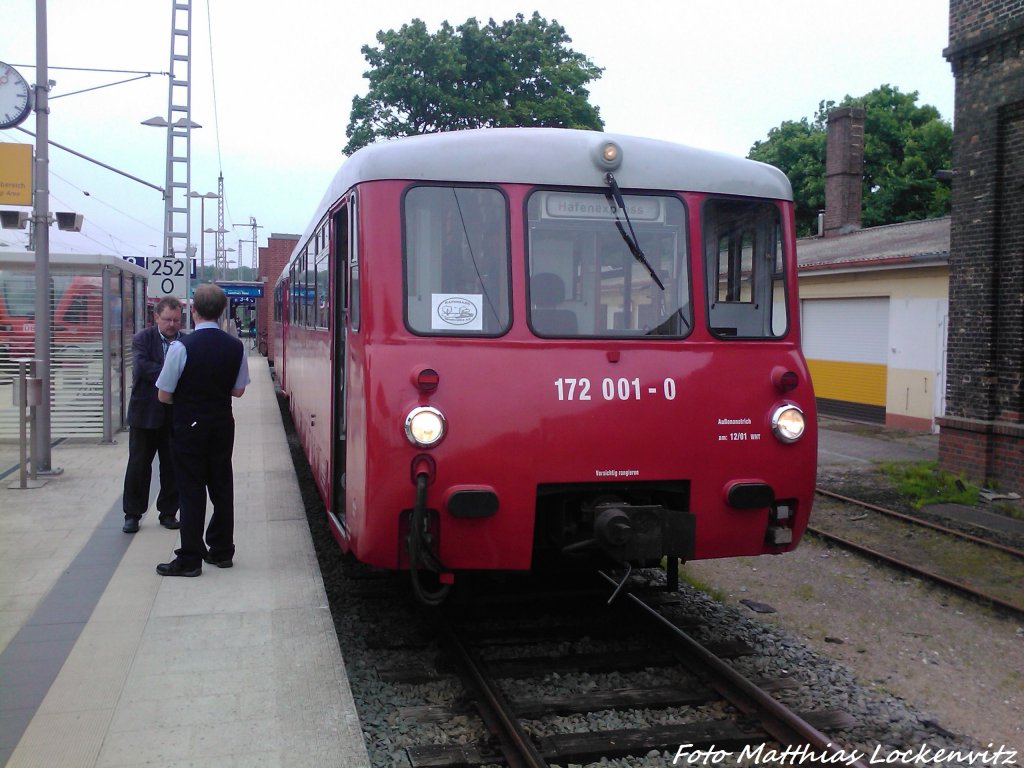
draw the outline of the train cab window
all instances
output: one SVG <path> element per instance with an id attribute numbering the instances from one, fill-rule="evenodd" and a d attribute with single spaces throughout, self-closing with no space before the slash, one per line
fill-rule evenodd
<path id="1" fill-rule="evenodd" d="M 529 325 L 537 335 L 547 337 L 681 337 L 688 334 L 692 325 L 685 207 L 677 197 L 625 195 L 628 223 L 607 194 L 558 191 L 536 191 L 528 201 L 529 253 Z M 635 233 L 637 242 L 632 242 L 629 225 Z"/>
<path id="2" fill-rule="evenodd" d="M 404 197 L 404 243 L 405 314 L 407 326 L 415 333 L 422 334 L 495 336 L 506 332 L 510 323 L 509 296 L 510 266 L 507 205 L 503 193 L 493 188 L 430 185 L 410 187 Z"/>
<path id="3" fill-rule="evenodd" d="M 88 316 L 86 297 L 80 296 L 76 296 L 70 301 L 61 318 L 63 322 L 73 324 L 82 324 L 87 322 Z"/>
<path id="4" fill-rule="evenodd" d="M 715 336 L 741 338 L 777 338 L 785 335 L 788 327 L 785 299 L 781 222 L 777 206 L 768 202 L 712 199 L 705 203 L 703 212 L 704 262 L 707 285 L 708 314 L 711 331 Z"/>

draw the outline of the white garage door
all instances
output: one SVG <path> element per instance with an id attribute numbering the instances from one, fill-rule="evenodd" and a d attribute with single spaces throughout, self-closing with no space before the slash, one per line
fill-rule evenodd
<path id="1" fill-rule="evenodd" d="M 884 298 L 807 299 L 802 302 L 803 349 L 809 365 L 820 410 L 824 413 L 885 423 L 889 314 L 889 299 Z"/>

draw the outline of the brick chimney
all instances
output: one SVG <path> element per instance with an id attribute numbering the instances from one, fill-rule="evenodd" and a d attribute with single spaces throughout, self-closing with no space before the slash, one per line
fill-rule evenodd
<path id="1" fill-rule="evenodd" d="M 861 223 L 862 184 L 864 153 L 864 112 L 863 108 L 844 107 L 835 109 L 828 114 L 825 179 L 824 237 L 829 237 L 859 230 Z"/>

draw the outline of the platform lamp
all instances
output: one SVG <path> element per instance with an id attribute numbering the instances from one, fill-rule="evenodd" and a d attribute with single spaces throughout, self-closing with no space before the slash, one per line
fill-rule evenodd
<path id="1" fill-rule="evenodd" d="M 219 199 L 220 195 L 214 192 L 200 193 L 193 191 L 189 193 L 189 197 L 194 198 L 198 198 L 200 202 L 201 218 L 200 261 L 201 262 L 199 276 L 200 283 L 202 281 L 205 271 L 205 233 L 212 232 L 216 230 L 205 228 L 205 202 L 209 199 Z"/>
<path id="2" fill-rule="evenodd" d="M 188 189 L 190 177 L 190 153 L 186 151 L 185 155 L 186 173 L 184 185 L 174 183 L 174 163 L 181 159 L 174 156 L 174 128 L 185 129 L 202 128 L 202 125 L 183 116 L 172 123 L 160 115 L 141 121 L 142 125 L 167 129 L 165 164 L 163 254 L 164 258 L 174 258 L 174 214 L 175 210 L 173 190 L 177 187 L 183 186 Z M 186 305 L 191 299 L 191 263 L 186 261 Z M 183 318 L 183 329 L 187 331 L 191 328 L 190 312 L 185 312 Z M 189 231 L 192 222 L 186 221 L 186 244 L 191 239 Z M 186 260 L 190 258 L 186 246 Z"/>
<path id="3" fill-rule="evenodd" d="M 228 259 L 227 254 L 236 252 L 234 248 L 229 247 L 221 249 L 218 255 L 219 258 L 217 280 L 228 279 Z M 218 230 L 221 231 L 226 232 L 226 230 Z"/>

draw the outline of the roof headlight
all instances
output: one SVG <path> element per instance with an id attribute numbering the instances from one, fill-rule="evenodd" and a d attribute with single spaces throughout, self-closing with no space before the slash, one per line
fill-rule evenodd
<path id="1" fill-rule="evenodd" d="M 442 413 L 436 408 L 429 406 L 422 406 L 411 409 L 405 420 L 405 433 L 409 441 L 417 447 L 428 448 L 437 444 L 444 436 L 446 429 L 446 422 Z"/>
<path id="2" fill-rule="evenodd" d="M 610 171 L 618 169 L 622 161 L 622 150 L 620 146 L 617 142 L 610 140 L 605 140 L 593 149 L 593 158 L 596 165 L 601 169 L 605 171 Z"/>
<path id="3" fill-rule="evenodd" d="M 796 405 L 786 404 L 775 409 L 771 419 L 772 430 L 778 440 L 785 443 L 793 443 L 801 438 L 805 430 L 805 422 L 803 412 Z"/>

